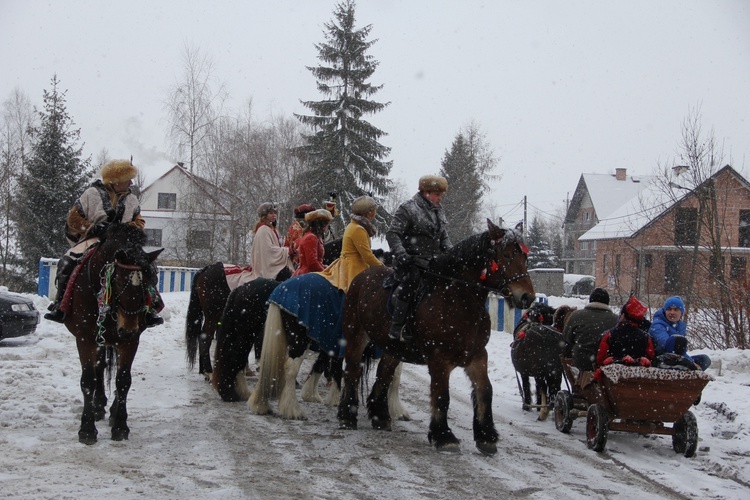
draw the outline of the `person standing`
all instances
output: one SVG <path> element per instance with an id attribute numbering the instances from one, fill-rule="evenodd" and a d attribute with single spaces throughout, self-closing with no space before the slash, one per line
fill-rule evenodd
<path id="1" fill-rule="evenodd" d="M 324 270 L 320 274 L 334 286 L 346 293 L 352 281 L 356 276 L 369 267 L 382 266 L 382 262 L 376 258 L 371 249 L 371 237 L 375 235 L 376 231 L 372 223 L 377 214 L 378 203 L 370 196 L 362 196 L 357 198 L 352 202 L 351 209 L 352 214 L 350 222 L 345 229 L 343 237 L 341 255 Z"/>
<path id="2" fill-rule="evenodd" d="M 323 241 L 325 232 L 332 219 L 332 215 L 328 210 L 322 209 L 318 209 L 307 213 L 305 216 L 306 227 L 302 237 L 296 242 L 299 259 L 299 266 L 292 276 L 296 276 L 313 272 L 318 272 L 324 270 L 323 259 L 325 251 Z"/>
<path id="3" fill-rule="evenodd" d="M 441 204 L 442 200 L 448 189 L 448 182 L 444 177 L 429 175 L 419 178 L 418 192 L 410 199 L 400 205 L 396 211 L 386 235 L 386 239 L 394 256 L 396 279 L 399 283 L 394 292 L 394 311 L 389 337 L 393 339 L 411 340 L 411 336 L 404 328 L 410 304 L 420 284 L 422 273 L 429 265 L 431 259 L 452 247 L 446 228 L 448 223 Z"/>
<path id="4" fill-rule="evenodd" d="M 678 296 L 673 296 L 666 300 L 663 307 L 655 312 L 649 332 L 655 344 L 656 356 L 667 353 L 674 353 L 682 356 L 705 371 L 710 366 L 711 361 L 708 355 L 700 354 L 692 356 L 687 354 L 686 324 L 683 320 L 685 309 L 684 301 Z"/>
<path id="5" fill-rule="evenodd" d="M 250 262 L 252 269 L 250 279 L 262 278 L 273 279 L 284 281 L 292 275 L 293 269 L 289 249 L 281 245 L 280 238 L 276 228 L 278 211 L 273 203 L 265 202 L 259 206 L 257 212 L 259 219 L 254 228 L 254 235 L 250 251 Z"/>
<path id="6" fill-rule="evenodd" d="M 590 295 L 588 304 L 582 309 L 574 311 L 567 320 L 563 332 L 563 336 L 565 343 L 565 356 L 573 359 L 573 366 L 582 371 L 593 371 L 599 343 L 605 331 L 615 326 L 618 321 L 618 317 L 609 307 L 610 298 L 608 292 L 601 288 L 595 288 Z"/>
<path id="7" fill-rule="evenodd" d="M 71 247 L 59 261 L 56 275 L 57 293 L 54 301 L 49 306 L 49 312 L 43 316 L 47 320 L 63 323 L 66 315 L 60 308 L 68 281 L 80 258 L 89 247 L 98 242 L 100 238 L 106 231 L 110 224 L 124 223 L 134 226 L 142 230 L 145 226 L 145 221 L 142 216 L 138 199 L 131 189 L 133 179 L 137 176 L 138 170 L 129 160 L 111 160 L 103 166 L 100 173 L 101 179 L 94 182 L 82 193 L 68 213 L 65 228 L 65 236 Z M 163 324 L 163 319 L 156 313 L 165 307 L 156 289 L 158 281 L 158 272 L 154 269 L 153 276 L 156 281 L 150 284 L 153 306 L 147 313 L 145 319 L 147 328 Z"/>

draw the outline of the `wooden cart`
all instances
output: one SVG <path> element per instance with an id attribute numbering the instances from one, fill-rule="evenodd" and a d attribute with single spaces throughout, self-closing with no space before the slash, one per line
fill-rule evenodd
<path id="1" fill-rule="evenodd" d="M 554 412 L 556 429 L 564 433 L 569 433 L 574 420 L 580 416 L 586 415 L 586 434 L 588 447 L 598 452 L 605 449 L 609 430 L 653 434 L 671 435 L 674 451 L 690 458 L 697 451 L 698 431 L 695 415 L 688 410 L 698 399 L 703 389 L 712 377 L 701 370 L 687 371 L 656 368 L 632 367 L 616 364 L 603 367 L 601 380 L 593 380 L 592 372 L 586 372 L 577 377 L 571 359 L 563 358 L 562 363 L 568 390 L 560 390 L 555 398 Z"/>

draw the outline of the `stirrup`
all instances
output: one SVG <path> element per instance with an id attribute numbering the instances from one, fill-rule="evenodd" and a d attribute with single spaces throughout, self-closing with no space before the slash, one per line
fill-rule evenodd
<path id="1" fill-rule="evenodd" d="M 64 323 L 65 318 L 65 314 L 59 309 L 56 308 L 51 310 L 43 316 L 45 319 L 59 323 Z"/>
<path id="2" fill-rule="evenodd" d="M 145 320 L 146 328 L 162 325 L 164 323 L 164 319 L 156 314 L 152 313 L 146 313 Z"/>

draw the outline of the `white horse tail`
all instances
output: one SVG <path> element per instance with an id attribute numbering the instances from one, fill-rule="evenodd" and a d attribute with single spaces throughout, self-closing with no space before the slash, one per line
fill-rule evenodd
<path id="1" fill-rule="evenodd" d="M 287 355 L 287 342 L 279 307 L 275 303 L 270 303 L 264 329 L 264 334 L 261 354 L 258 371 L 258 381 L 252 394 L 248 400 L 248 407 L 257 414 L 270 414 L 269 399 L 278 397 L 281 389 L 284 385 L 284 368 Z"/>

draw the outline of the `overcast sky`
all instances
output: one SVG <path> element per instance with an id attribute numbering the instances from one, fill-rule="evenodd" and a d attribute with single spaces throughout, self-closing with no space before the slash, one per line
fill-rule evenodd
<path id="1" fill-rule="evenodd" d="M 574 191 L 581 172 L 608 173 L 621 166 L 634 174 L 649 175 L 658 164 L 673 161 L 683 121 L 693 108 L 700 107 L 705 130 L 713 130 L 736 169 L 747 176 L 750 159 L 750 3 L 742 0 L 684 1 L 596 1 L 360 0 L 357 5 L 357 27 L 372 24 L 371 38 L 379 40 L 369 52 L 381 63 L 370 82 L 385 87 L 374 98 L 391 106 L 367 119 L 389 134 L 380 141 L 391 148 L 392 177 L 406 182 L 409 192 L 415 191 L 418 176 L 439 171 L 441 160 L 461 127 L 472 121 L 480 126 L 499 159 L 500 182 L 493 184 L 492 200 L 510 223 L 521 219 L 520 201 L 528 195 L 529 219 L 536 209 L 553 213 Z M 0 0 L 0 100 L 5 101 L 17 86 L 38 106 L 55 72 L 67 94 L 68 111 L 81 131 L 86 153 L 94 157 L 105 147 L 113 158 L 133 156 L 138 167 L 155 172 L 169 161 L 164 104 L 169 88 L 181 77 L 183 45 L 198 47 L 215 61 L 214 76 L 225 83 L 230 96 L 226 110 L 234 115 L 252 97 L 255 118 L 308 112 L 298 101 L 319 99 L 313 76 L 305 67 L 319 64 L 314 44 L 323 42 L 323 24 L 333 19 L 334 0 L 194 1 L 74 1 Z"/>

